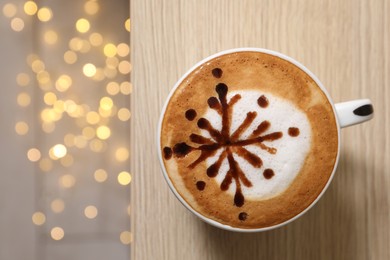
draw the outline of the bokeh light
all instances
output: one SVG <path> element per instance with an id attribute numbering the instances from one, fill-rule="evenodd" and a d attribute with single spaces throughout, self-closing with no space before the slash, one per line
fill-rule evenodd
<path id="1" fill-rule="evenodd" d="M 61 177 L 59 180 L 60 185 L 65 188 L 72 188 L 75 184 L 76 180 L 75 177 L 70 174 L 66 174 L 62 176 Z"/>
<path id="2" fill-rule="evenodd" d="M 28 159 L 33 162 L 39 161 L 41 157 L 41 152 L 36 148 L 32 148 L 28 150 L 27 155 Z"/>
<path id="3" fill-rule="evenodd" d="M 44 35 L 44 39 L 46 43 L 51 45 L 56 43 L 58 39 L 58 33 L 53 30 L 50 30 L 46 31 Z"/>
<path id="4" fill-rule="evenodd" d="M 37 4 L 33 1 L 26 1 L 24 5 L 24 12 L 28 15 L 35 15 L 38 9 Z"/>
<path id="5" fill-rule="evenodd" d="M 126 245 L 130 244 L 133 240 L 133 236 L 131 232 L 129 231 L 124 231 L 122 232 L 121 232 L 120 236 L 120 240 L 122 244 Z"/>
<path id="6" fill-rule="evenodd" d="M 84 10 L 88 15 L 92 15 L 96 14 L 99 10 L 99 6 L 98 2 L 90 0 L 86 2 L 85 2 L 84 6 Z"/>
<path id="7" fill-rule="evenodd" d="M 108 139 L 111 135 L 111 131 L 109 127 L 104 125 L 100 126 L 96 129 L 96 135 L 99 139 L 104 140 Z"/>
<path id="8" fill-rule="evenodd" d="M 77 60 L 77 54 L 73 51 L 69 51 L 71 50 L 64 52 L 64 61 L 68 64 L 74 64 Z"/>
<path id="9" fill-rule="evenodd" d="M 123 57 L 127 57 L 125 56 L 129 55 L 130 49 L 129 50 L 129 45 L 125 43 L 121 43 L 119 44 L 118 44 L 117 48 L 117 52 L 118 56 Z"/>
<path id="10" fill-rule="evenodd" d="M 106 90 L 108 94 L 112 95 L 116 95 L 120 92 L 120 88 L 118 83 L 116 82 L 109 82 L 106 86 Z"/>
<path id="11" fill-rule="evenodd" d="M 62 239 L 63 239 L 64 235 L 65 234 L 63 229 L 60 227 L 54 227 L 53 229 L 52 227 L 50 234 L 52 239 L 58 241 Z"/>
<path id="12" fill-rule="evenodd" d="M 119 183 L 120 184 L 125 186 L 126 185 L 130 184 L 131 180 L 132 180 L 132 176 L 130 175 L 131 174 L 125 171 L 123 171 L 118 174 L 117 179 Z"/>
<path id="13" fill-rule="evenodd" d="M 129 74 L 131 72 L 132 66 L 130 62 L 126 60 L 119 62 L 118 68 L 119 72 L 123 74 Z"/>
<path id="14" fill-rule="evenodd" d="M 124 121 L 128 121 L 130 119 L 131 115 L 131 113 L 129 109 L 125 108 L 120 108 L 122 109 L 119 109 L 117 114 L 119 119 L 119 120 Z"/>
<path id="15" fill-rule="evenodd" d="M 98 216 L 98 211 L 96 207 L 92 205 L 87 206 L 84 210 L 84 214 L 88 219 L 92 219 L 96 218 L 97 214 Z"/>
<path id="16" fill-rule="evenodd" d="M 20 121 L 15 124 L 15 130 L 18 135 L 26 135 L 28 133 L 29 129 L 29 127 L 27 123 L 23 121 Z"/>
<path id="17" fill-rule="evenodd" d="M 56 84 L 56 88 L 59 92 L 63 92 L 67 91 L 72 84 L 72 79 L 69 75 L 63 74 L 57 80 L 55 86 Z"/>
<path id="18" fill-rule="evenodd" d="M 125 25 L 124 23 L 125 26 L 125 28 L 129 33 L 130 31 L 130 19 L 129 18 L 125 21 Z"/>
<path id="19" fill-rule="evenodd" d="M 53 15 L 52 10 L 50 8 L 46 7 L 43 7 L 38 10 L 37 15 L 38 19 L 43 22 L 47 22 L 51 20 Z"/>
<path id="20" fill-rule="evenodd" d="M 11 27 L 14 31 L 19 32 L 23 30 L 25 25 L 24 21 L 21 18 L 17 17 L 16 17 L 11 20 Z"/>
<path id="21" fill-rule="evenodd" d="M 132 93 L 132 84 L 130 82 L 126 81 L 125 81 L 121 83 L 120 86 L 120 90 L 123 95 L 128 95 Z"/>
<path id="22" fill-rule="evenodd" d="M 3 12 L 4 16 L 10 18 L 16 15 L 17 11 L 17 8 L 15 4 L 11 3 L 8 3 L 3 6 Z"/>
<path id="23" fill-rule="evenodd" d="M 93 77 L 96 73 L 96 66 L 90 63 L 88 63 L 83 66 L 83 72 L 85 76 L 89 77 Z"/>
<path id="24" fill-rule="evenodd" d="M 19 86 L 28 86 L 28 85 L 30 82 L 30 76 L 28 74 L 24 73 L 19 73 L 16 78 L 16 81 Z"/>
<path id="25" fill-rule="evenodd" d="M 101 45 L 103 43 L 103 39 L 102 34 L 94 32 L 96 33 L 92 33 L 89 37 L 89 40 L 91 45 L 96 47 Z"/>
<path id="26" fill-rule="evenodd" d="M 109 43 L 104 46 L 104 55 L 106 55 L 108 57 L 114 57 L 117 53 L 117 49 L 115 45 L 111 43 Z"/>
<path id="27" fill-rule="evenodd" d="M 51 209 L 54 213 L 59 213 L 63 212 L 65 208 L 65 204 L 63 200 L 61 199 L 56 199 L 52 201 L 50 205 Z"/>
<path id="28" fill-rule="evenodd" d="M 25 92 L 20 93 L 17 97 L 17 102 L 19 106 L 23 107 L 27 107 L 31 102 L 31 98 L 29 94 Z"/>
<path id="29" fill-rule="evenodd" d="M 39 211 L 34 213 L 33 213 L 32 217 L 32 221 L 35 225 L 39 226 L 43 225 L 46 221 L 46 217 L 44 213 Z"/>
<path id="30" fill-rule="evenodd" d="M 106 181 L 108 176 L 107 172 L 106 171 L 102 169 L 99 169 L 94 172 L 94 177 L 95 181 L 101 183 Z"/>
<path id="31" fill-rule="evenodd" d="M 126 161 L 129 157 L 129 153 L 128 149 L 124 147 L 122 147 L 118 148 L 115 152 L 115 157 L 117 161 L 122 162 Z"/>
<path id="32" fill-rule="evenodd" d="M 84 33 L 88 32 L 90 28 L 90 24 L 88 20 L 84 18 L 80 18 L 82 19 L 77 20 L 76 24 L 76 28 L 80 33 Z"/>

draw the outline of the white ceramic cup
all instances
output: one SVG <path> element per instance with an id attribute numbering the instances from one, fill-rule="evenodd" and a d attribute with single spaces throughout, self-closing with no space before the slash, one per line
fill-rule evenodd
<path id="1" fill-rule="evenodd" d="M 159 122 L 157 136 L 157 146 L 159 159 L 165 179 L 173 193 L 185 207 L 205 222 L 217 227 L 230 231 L 247 232 L 257 232 L 264 231 L 280 227 L 289 223 L 300 217 L 310 209 L 322 196 L 327 189 L 335 173 L 339 159 L 340 153 L 340 132 L 342 128 L 364 122 L 373 118 L 373 107 L 371 101 L 368 99 L 362 99 L 334 104 L 329 94 L 323 85 L 315 75 L 304 66 L 297 61 L 283 54 L 270 50 L 258 48 L 238 48 L 224 51 L 218 53 L 210 56 L 202 60 L 196 64 L 183 75 L 171 91 L 162 110 Z M 177 191 L 170 179 L 167 173 L 163 162 L 160 141 L 160 136 L 163 118 L 169 101 L 176 89 L 189 74 L 201 65 L 219 56 L 231 53 L 240 52 L 244 51 L 259 52 L 278 57 L 290 62 L 302 70 L 311 77 L 325 94 L 332 106 L 336 119 L 338 138 L 338 149 L 337 156 L 332 173 L 326 185 L 316 199 L 304 210 L 292 218 L 285 221 L 285 222 L 272 226 L 261 228 L 248 229 L 232 227 L 215 221 L 204 216 L 193 209 L 181 196 Z"/>

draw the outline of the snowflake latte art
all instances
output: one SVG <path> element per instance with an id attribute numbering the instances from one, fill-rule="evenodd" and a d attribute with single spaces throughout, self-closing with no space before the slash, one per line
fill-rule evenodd
<path id="1" fill-rule="evenodd" d="M 253 228 L 268 227 L 282 223 L 303 211 L 318 197 L 332 173 L 337 154 L 337 127 L 331 105 L 325 95 L 310 76 L 290 62 L 272 55 L 256 52 L 244 51 L 222 55 L 210 60 L 199 66 L 182 80 L 170 99 L 162 120 L 160 148 L 166 171 L 175 189 L 192 208 L 204 216 L 226 225 L 243 228 Z"/>

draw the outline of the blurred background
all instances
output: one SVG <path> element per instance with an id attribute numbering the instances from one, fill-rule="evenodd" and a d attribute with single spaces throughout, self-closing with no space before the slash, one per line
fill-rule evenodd
<path id="1" fill-rule="evenodd" d="M 55 0 L 24 1 L 20 0 L 0 0 L 0 48 L 0 76 L 1 80 L 0 111 L 0 260 L 17 259 L 129 259 L 133 237 L 130 228 L 131 219 L 130 192 L 132 177 L 130 170 L 130 97 L 132 90 L 130 75 L 132 68 L 130 61 L 130 40 L 129 0 L 83 0 L 77 1 Z"/>

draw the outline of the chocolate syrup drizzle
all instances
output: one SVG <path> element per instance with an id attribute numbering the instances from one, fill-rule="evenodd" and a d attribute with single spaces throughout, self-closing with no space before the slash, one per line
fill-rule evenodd
<path id="1" fill-rule="evenodd" d="M 271 123 L 265 120 L 260 123 L 247 139 L 241 139 L 241 135 L 250 127 L 257 115 L 255 111 L 247 113 L 246 117 L 234 132 L 230 134 L 233 107 L 241 97 L 239 93 L 227 100 L 228 86 L 223 83 L 218 83 L 215 88 L 218 97 L 211 96 L 207 101 L 209 107 L 217 112 L 222 118 L 222 129 L 215 129 L 206 118 L 199 118 L 197 121 L 198 128 L 205 130 L 210 134 L 211 138 L 206 137 L 193 133 L 189 137 L 192 143 L 199 145 L 197 146 L 191 146 L 184 142 L 177 143 L 172 148 L 164 147 L 164 158 L 169 160 L 172 156 L 172 152 L 176 158 L 182 158 L 194 151 L 200 151 L 200 156 L 188 165 L 189 170 L 195 168 L 198 164 L 215 155 L 219 149 L 223 149 L 215 162 L 207 168 L 206 172 L 208 177 L 212 178 L 217 176 L 223 161 L 228 159 L 229 168 L 220 186 L 221 191 L 228 190 L 232 182 L 235 181 L 236 189 L 234 199 L 234 206 L 241 207 L 245 204 L 245 199 L 242 190 L 242 185 L 252 188 L 252 184 L 235 159 L 233 153 L 244 159 L 255 168 L 261 168 L 263 165 L 263 160 L 257 155 L 244 148 L 249 145 L 255 145 L 273 155 L 277 152 L 276 148 L 267 146 L 264 142 L 270 142 L 282 138 L 283 132 L 275 132 L 264 134 L 270 127 Z M 263 95 L 258 98 L 257 102 L 260 107 L 265 108 L 269 105 L 268 99 Z M 196 111 L 193 109 L 188 109 L 185 114 L 186 118 L 191 121 L 196 117 Z M 262 172 L 266 179 L 270 179 L 274 174 L 273 169 L 266 169 Z M 222 75 L 222 69 L 216 68 L 211 71 L 215 78 L 220 78 Z M 198 181 L 196 185 L 201 192 L 207 184 L 203 181 Z M 239 215 L 239 219 L 243 221 L 247 218 L 248 214 L 242 211 Z M 299 135 L 299 128 L 293 128 L 295 133 L 297 129 Z"/>

